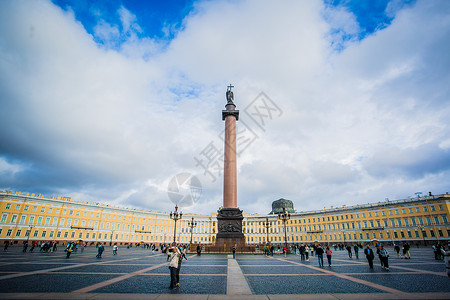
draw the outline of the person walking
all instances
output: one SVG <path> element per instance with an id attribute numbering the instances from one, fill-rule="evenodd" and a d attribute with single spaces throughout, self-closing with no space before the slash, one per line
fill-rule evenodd
<path id="1" fill-rule="evenodd" d="M 359 259 L 359 248 L 357 244 L 355 244 L 353 248 L 354 248 L 355 255 L 356 259 Z"/>
<path id="2" fill-rule="evenodd" d="M 384 245 L 381 245 L 380 248 L 380 261 L 381 259 L 382 268 L 388 271 L 389 271 L 389 265 L 388 260 L 389 254 L 387 250 L 388 249 L 385 249 Z"/>
<path id="3" fill-rule="evenodd" d="M 115 245 L 113 247 L 113 255 L 117 255 L 118 247 L 119 246 Z"/>
<path id="4" fill-rule="evenodd" d="M 370 269 L 373 269 L 373 265 L 374 253 L 372 249 L 370 248 L 369 243 L 364 251 L 364 255 L 365 254 L 369 264 Z"/>
<path id="5" fill-rule="evenodd" d="M 406 242 L 403 247 L 404 248 L 403 253 L 404 253 L 404 257 L 405 259 L 409 259 L 411 258 L 410 255 L 410 251 L 409 253 L 410 247 L 410 246 L 408 242 Z"/>
<path id="6" fill-rule="evenodd" d="M 400 246 L 397 244 L 394 245 L 394 250 L 396 251 L 397 255 L 397 257 L 400 257 L 400 253 L 399 255 L 400 250 Z"/>
<path id="7" fill-rule="evenodd" d="M 347 244 L 346 249 L 348 252 L 349 259 L 350 258 L 352 258 L 352 249 L 350 245 L 348 245 Z"/>
<path id="8" fill-rule="evenodd" d="M 104 246 L 101 244 L 99 244 L 98 247 L 98 253 L 96 257 L 99 258 L 103 257 L 102 256 L 102 254 L 104 250 Z"/>
<path id="9" fill-rule="evenodd" d="M 323 248 L 319 245 L 316 249 L 316 254 L 318 258 L 319 266 L 319 267 L 323 267 L 323 256 L 324 252 Z"/>
<path id="10" fill-rule="evenodd" d="M 327 246 L 325 251 L 327 258 L 329 266 L 330 267 L 332 266 L 331 262 L 332 254 L 332 250 L 328 247 L 330 246 Z"/>
<path id="11" fill-rule="evenodd" d="M 234 259 L 236 259 L 236 246 L 233 246 L 232 250 L 233 258 Z"/>
<path id="12" fill-rule="evenodd" d="M 27 250 L 28 246 L 28 242 L 24 241 L 23 250 L 24 254 Z"/>
<path id="13" fill-rule="evenodd" d="M 169 288 L 172 289 L 176 289 L 177 287 L 177 271 L 179 259 L 180 256 L 177 247 L 174 246 L 172 248 L 168 249 L 168 253 L 170 253 L 169 262 L 170 277 L 171 279 Z"/>

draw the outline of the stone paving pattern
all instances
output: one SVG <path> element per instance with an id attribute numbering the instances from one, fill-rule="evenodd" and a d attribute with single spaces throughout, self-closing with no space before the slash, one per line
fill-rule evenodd
<path id="1" fill-rule="evenodd" d="M 375 269 L 370 271 L 366 258 L 360 253 L 360 258 L 349 258 L 346 251 L 334 251 L 332 260 L 333 266 L 329 267 L 325 258 L 325 267 L 319 267 L 316 256 L 310 257 L 310 261 L 301 263 L 299 255 L 275 255 L 269 258 L 262 255 L 237 255 L 236 261 L 240 268 L 239 276 L 245 279 L 243 284 L 249 286 L 248 295 L 233 295 L 232 291 L 227 291 L 227 281 L 232 280 L 227 268 L 229 255 L 188 255 L 188 261 L 183 262 L 180 274 L 180 288 L 173 290 L 168 289 L 170 277 L 165 255 L 160 253 L 152 254 L 150 250 L 134 248 L 132 249 L 120 248 L 118 256 L 113 256 L 111 248 L 107 246 L 102 258 L 97 260 L 95 247 L 87 247 L 84 252 L 76 252 L 67 260 L 62 250 L 52 253 L 43 253 L 36 249 L 34 253 L 22 253 L 21 248 L 16 246 L 4 251 L 0 249 L 0 299 L 115 299 L 119 298 L 128 299 L 268 299 L 354 299 L 363 297 L 373 299 L 401 299 L 422 298 L 450 299 L 450 282 L 443 261 L 436 261 L 431 248 L 411 248 L 411 259 L 399 259 L 390 247 L 390 272 L 385 271 L 381 267 L 377 257 L 374 262 Z"/>

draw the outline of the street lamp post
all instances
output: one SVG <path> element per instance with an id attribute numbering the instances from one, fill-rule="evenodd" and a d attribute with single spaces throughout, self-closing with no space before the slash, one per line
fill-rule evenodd
<path id="1" fill-rule="evenodd" d="M 33 225 L 29 225 L 29 229 L 30 227 L 29 232 L 27 238 L 27 245 L 29 241 L 29 235 L 30 237 L 32 229 L 34 226 Z"/>
<path id="2" fill-rule="evenodd" d="M 263 223 L 266 229 L 267 239 L 267 243 L 270 243 L 269 236 L 269 229 L 271 226 L 271 222 L 269 222 L 268 217 L 266 217 L 266 221 L 264 222 Z"/>
<path id="3" fill-rule="evenodd" d="M 285 244 L 285 248 L 288 249 L 287 240 L 286 222 L 286 221 L 290 219 L 290 214 L 287 212 L 286 211 L 284 206 L 283 205 L 283 210 L 282 214 L 280 211 L 278 214 L 278 219 L 282 220 L 283 222 L 284 228 Z"/>
<path id="4" fill-rule="evenodd" d="M 193 235 L 193 228 L 197 226 L 197 222 L 194 221 L 194 217 L 192 217 L 192 221 L 187 223 L 189 224 L 188 225 L 191 229 L 190 245 L 191 243 L 192 245 Z"/>
<path id="5" fill-rule="evenodd" d="M 424 229 L 425 227 L 422 225 L 419 225 L 417 226 L 419 230 L 420 228 L 423 238 L 424 242 L 424 246 L 426 246 L 426 243 L 424 233 L 423 235 Z"/>
<path id="6" fill-rule="evenodd" d="M 170 212 L 170 215 L 169 215 L 172 220 L 174 220 L 175 224 L 174 229 L 174 238 L 173 242 L 176 243 L 176 222 L 182 218 L 182 213 L 180 212 L 178 212 L 178 207 L 176 204 L 175 209 L 175 211 L 174 212 Z"/>

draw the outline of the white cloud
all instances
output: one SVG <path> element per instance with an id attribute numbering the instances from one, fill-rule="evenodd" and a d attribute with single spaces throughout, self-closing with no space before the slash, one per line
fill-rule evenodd
<path id="1" fill-rule="evenodd" d="M 171 177 L 181 172 L 197 174 L 203 185 L 203 197 L 192 210 L 209 213 L 221 206 L 222 183 L 220 178 L 214 182 L 197 167 L 193 158 L 211 142 L 222 147 L 218 134 L 224 129 L 221 114 L 225 101 L 225 88 L 230 82 L 235 85 L 235 99 L 243 121 L 253 128 L 259 137 L 239 158 L 238 205 L 247 212 L 269 213 L 271 201 L 283 197 L 293 200 L 297 210 L 319 209 L 325 206 L 371 202 L 413 194 L 418 189 L 446 192 L 449 170 L 446 155 L 448 140 L 450 41 L 450 21 L 445 16 L 446 2 L 419 1 L 415 6 L 395 10 L 395 18 L 390 26 L 361 41 L 347 41 L 345 49 L 337 53 L 330 44 L 330 30 L 336 27 L 349 34 L 359 31 L 354 18 L 348 11 L 332 11 L 317 1 L 268 2 L 252 1 L 233 2 L 221 1 L 197 3 L 195 12 L 185 18 L 183 28 L 168 45 L 144 36 L 135 14 L 124 7 L 120 8 L 121 26 L 100 21 L 94 31 L 94 37 L 87 33 L 71 12 L 65 12 L 48 1 L 0 3 L 0 118 L 11 126 L 0 127 L 0 169 L 11 171 L 16 164 L 28 166 L 16 171 L 14 180 L 7 180 L 3 171 L 0 181 L 17 190 L 38 188 L 54 193 L 63 192 L 83 201 L 108 202 L 125 206 L 137 206 L 164 211 L 174 209 L 164 189 Z M 281 116 L 268 122 L 262 131 L 245 114 L 244 109 L 262 90 L 284 111 Z M 429 168 L 415 171 L 425 164 Z M 427 163 L 433 155 L 433 165 Z"/>

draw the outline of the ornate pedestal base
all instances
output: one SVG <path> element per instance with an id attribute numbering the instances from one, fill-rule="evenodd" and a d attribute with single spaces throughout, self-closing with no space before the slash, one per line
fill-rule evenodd
<path id="1" fill-rule="evenodd" d="M 217 220 L 218 218 L 218 232 L 216 238 L 215 248 L 222 252 L 231 252 L 233 247 L 236 247 L 237 252 L 249 251 L 245 244 L 245 237 L 242 231 L 242 222 L 243 218 L 242 211 L 238 208 L 222 208 L 218 213 Z"/>

